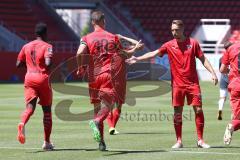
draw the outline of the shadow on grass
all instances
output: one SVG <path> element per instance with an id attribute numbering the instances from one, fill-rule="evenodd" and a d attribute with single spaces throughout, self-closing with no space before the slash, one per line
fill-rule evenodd
<path id="1" fill-rule="evenodd" d="M 165 150 L 159 150 L 161 149 L 157 150 L 116 150 L 118 149 L 114 150 L 116 149 L 112 150 L 111 149 L 104 152 L 105 153 L 109 153 L 104 155 L 105 156 L 110 156 L 119 155 L 128 154 L 132 154 L 139 153 L 137 154 L 142 153 L 152 153 L 165 152 L 169 152 Z"/>
<path id="2" fill-rule="evenodd" d="M 211 146 L 211 148 L 240 148 L 240 146 L 226 146 L 222 145 L 224 146 Z"/>
<path id="3" fill-rule="evenodd" d="M 51 151 L 47 151 L 41 150 L 30 152 L 25 152 L 28 153 L 35 153 L 50 152 L 54 152 L 69 151 L 97 151 L 99 150 L 95 148 L 95 149 L 80 148 L 58 148 L 60 149 L 55 149 Z"/>
<path id="4" fill-rule="evenodd" d="M 172 133 L 164 132 L 122 132 L 118 134 L 121 135 L 125 135 L 123 134 L 130 135 L 150 135 L 163 134 L 170 134 Z"/>

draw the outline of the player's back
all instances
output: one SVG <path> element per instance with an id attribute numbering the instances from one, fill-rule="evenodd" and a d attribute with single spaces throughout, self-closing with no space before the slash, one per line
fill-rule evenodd
<path id="1" fill-rule="evenodd" d="M 49 44 L 41 40 L 35 40 L 26 44 L 22 49 L 19 55 L 20 59 L 25 60 L 27 68 L 27 72 L 25 78 L 25 85 L 26 83 L 30 83 L 33 85 L 40 84 L 47 80 L 48 78 L 49 72 L 48 68 L 45 63 L 45 58 L 48 57 L 52 57 L 52 46 Z"/>
<path id="2" fill-rule="evenodd" d="M 113 56 L 117 54 L 119 54 L 120 43 L 116 35 L 114 35 L 106 31 L 101 29 L 102 30 L 95 31 L 91 33 L 84 37 L 83 37 L 82 41 L 86 42 L 87 45 L 89 50 L 89 55 L 90 53 L 92 62 L 90 62 L 90 68 L 94 69 L 93 70 L 94 76 L 99 75 L 105 72 L 111 71 L 111 61 Z"/>

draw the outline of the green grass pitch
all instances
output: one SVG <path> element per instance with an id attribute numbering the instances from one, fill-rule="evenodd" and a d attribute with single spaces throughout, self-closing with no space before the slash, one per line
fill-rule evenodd
<path id="1" fill-rule="evenodd" d="M 196 146 L 196 137 L 194 115 L 191 107 L 185 106 L 184 111 L 183 134 L 183 140 L 184 148 L 179 150 L 170 150 L 171 146 L 175 143 L 175 137 L 172 119 L 171 92 L 162 95 L 154 93 L 152 97 L 144 98 L 136 98 L 136 102 L 135 106 L 123 105 L 122 115 L 116 129 L 121 133 L 113 136 L 108 135 L 108 126 L 105 124 L 105 139 L 108 151 L 104 152 L 97 151 L 98 145 L 93 139 L 92 133 L 88 125 L 88 121 L 67 121 L 59 119 L 55 109 L 56 104 L 65 99 L 74 100 L 69 110 L 75 115 L 92 110 L 88 97 L 84 96 L 65 94 L 54 92 L 53 117 L 53 123 L 52 142 L 56 145 L 56 150 L 51 152 L 44 152 L 40 149 L 43 142 L 43 137 L 42 114 L 41 107 L 37 107 L 35 113 L 31 118 L 26 127 L 26 142 L 23 146 L 16 140 L 17 130 L 17 125 L 20 118 L 20 113 L 24 110 L 23 84 L 0 84 L 0 160 L 40 160 L 44 159 L 65 160 L 87 159 L 102 160 L 108 159 L 121 160 L 135 160 L 157 159 L 178 160 L 198 160 L 217 159 L 238 160 L 240 155 L 240 133 L 234 133 L 232 144 L 228 147 L 223 146 L 223 136 L 226 125 L 230 118 L 230 112 L 229 101 L 226 102 L 223 114 L 223 121 L 217 121 L 218 99 L 218 88 L 209 82 L 201 82 L 201 85 L 205 118 L 205 131 L 204 133 L 205 141 L 210 144 L 213 148 L 209 149 L 198 149 Z M 165 82 L 163 85 L 158 82 L 150 82 L 151 85 L 144 85 L 131 88 L 131 92 L 137 93 L 137 91 L 148 91 L 150 95 L 152 89 L 156 88 L 155 84 L 160 84 L 160 88 L 164 90 L 168 87 Z M 134 104 L 134 95 L 128 95 L 128 104 Z M 71 83 L 67 85 L 79 85 L 84 86 L 87 84 Z M 145 82 L 129 82 L 129 86 L 135 83 L 147 83 Z"/>

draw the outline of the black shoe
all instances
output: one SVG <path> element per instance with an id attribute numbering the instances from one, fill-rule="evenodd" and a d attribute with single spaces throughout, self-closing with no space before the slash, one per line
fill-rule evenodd
<path id="1" fill-rule="evenodd" d="M 220 109 L 218 112 L 218 120 L 222 120 L 222 111 Z"/>
<path id="2" fill-rule="evenodd" d="M 104 141 L 101 141 L 99 144 L 99 150 L 102 151 L 106 151 L 106 145 Z"/>

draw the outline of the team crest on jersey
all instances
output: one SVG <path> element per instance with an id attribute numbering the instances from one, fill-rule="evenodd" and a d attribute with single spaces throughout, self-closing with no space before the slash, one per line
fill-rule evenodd
<path id="1" fill-rule="evenodd" d="M 191 49 L 192 47 L 192 45 L 187 45 L 187 47 L 186 45 L 187 49 Z"/>

